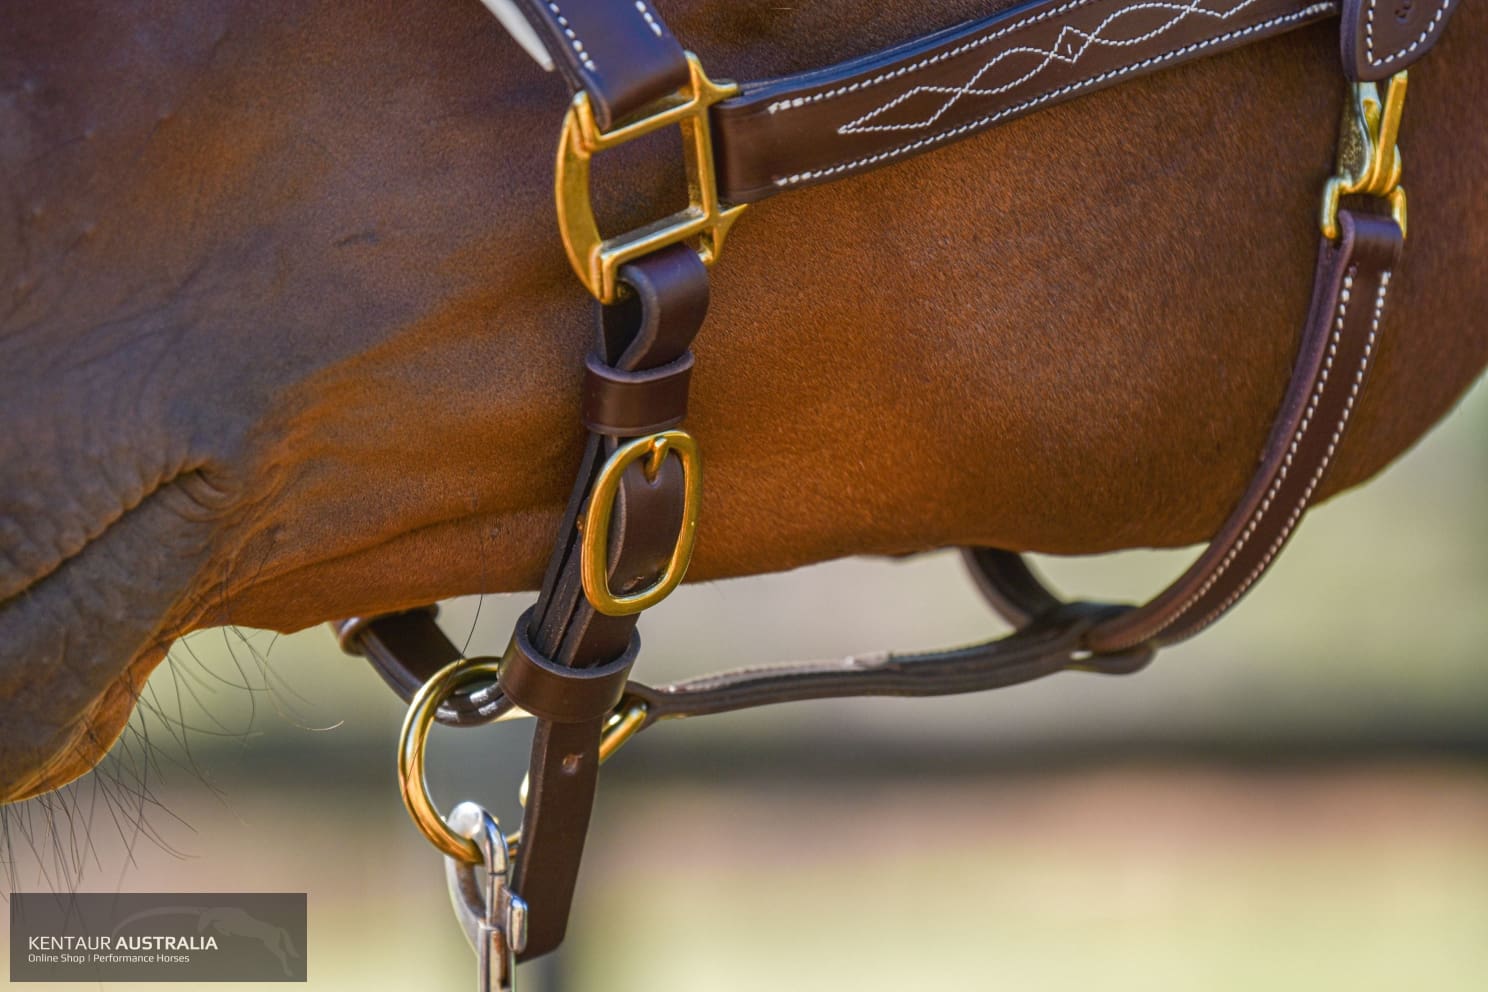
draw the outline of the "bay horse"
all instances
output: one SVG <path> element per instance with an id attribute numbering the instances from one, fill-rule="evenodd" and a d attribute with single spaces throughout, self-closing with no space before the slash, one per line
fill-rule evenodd
<path id="1" fill-rule="evenodd" d="M 537 586 L 583 436 L 572 415 L 590 319 L 551 227 L 551 121 L 562 87 L 520 54 L 476 0 L 115 4 L 13 4 L 0 37 L 0 281 L 9 295 L 0 327 L 0 801 L 51 791 L 91 769 L 122 729 L 144 680 L 176 637 L 229 622 L 290 631 L 336 617 L 390 611 L 461 594 Z M 958 544 L 1070 554 L 1184 545 L 1212 535 L 1246 483 L 1294 357 L 1313 247 L 1316 188 L 1330 170 L 1338 104 L 1336 31 L 1317 25 L 1064 103 L 925 157 L 755 207 L 731 237 L 729 262 L 715 273 L 709 334 L 700 339 L 689 426 L 709 455 L 693 581 L 776 571 L 850 554 L 901 554 Z M 1488 93 L 1488 11 L 1470 2 L 1414 78 L 1402 142 L 1410 149 L 1411 243 L 1368 389 L 1324 485 L 1327 496 L 1366 481 L 1439 421 L 1488 363 L 1488 137 L 1479 109 Z M 859 4 L 833 0 L 795 7 L 674 1 L 656 6 L 707 63 L 744 79 L 807 69 L 985 13 L 985 2 Z M 648 145 L 596 181 L 615 227 L 635 226 L 676 196 L 670 148 Z"/>

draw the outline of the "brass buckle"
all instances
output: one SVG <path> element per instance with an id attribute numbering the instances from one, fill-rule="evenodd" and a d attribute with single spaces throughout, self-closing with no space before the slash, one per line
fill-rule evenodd
<path id="1" fill-rule="evenodd" d="M 1402 159 L 1396 144 L 1407 85 L 1407 72 L 1400 71 L 1389 78 L 1383 101 L 1374 82 L 1359 82 L 1350 87 L 1352 98 L 1345 108 L 1341 126 L 1336 173 L 1325 185 L 1321 216 L 1321 228 L 1325 237 L 1334 241 L 1339 235 L 1337 216 L 1341 197 L 1356 194 L 1374 196 L 1388 201 L 1392 218 L 1398 223 L 1403 238 L 1406 232 L 1406 193 L 1401 185 Z"/>
<path id="2" fill-rule="evenodd" d="M 565 116 L 557 156 L 555 183 L 558 224 L 569 261 L 586 288 L 603 303 L 614 303 L 619 296 L 616 274 L 621 265 L 663 247 L 696 238 L 698 256 L 710 266 L 718 256 L 728 230 L 746 205 L 721 206 L 718 199 L 708 107 L 738 92 L 737 83 L 709 81 L 695 55 L 686 53 L 691 77 L 688 86 L 662 101 L 649 114 L 605 132 L 599 131 L 587 93 L 578 92 Z M 594 154 L 675 123 L 682 129 L 689 198 L 689 206 L 663 219 L 607 239 L 600 237 L 590 197 L 590 160 Z"/>
<path id="3" fill-rule="evenodd" d="M 692 557 L 701 492 L 700 458 L 695 440 L 685 431 L 672 429 L 637 439 L 620 446 L 604 464 L 593 487 L 582 522 L 580 573 L 585 596 L 597 611 L 611 616 L 621 616 L 640 612 L 661 601 L 680 584 Z M 608 540 L 614 505 L 623 474 L 630 465 L 644 457 L 649 458 L 644 471 L 653 479 L 669 452 L 675 452 L 681 461 L 684 478 L 684 499 L 682 524 L 668 564 L 661 578 L 650 587 L 630 595 L 615 595 L 609 585 Z"/>

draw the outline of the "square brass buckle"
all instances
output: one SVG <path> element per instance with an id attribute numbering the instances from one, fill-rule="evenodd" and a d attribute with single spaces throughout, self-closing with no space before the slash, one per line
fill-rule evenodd
<path id="1" fill-rule="evenodd" d="M 688 86 L 660 102 L 650 114 L 601 133 L 586 92 L 577 93 L 565 117 L 557 157 L 555 184 L 558 225 L 570 263 L 589 292 L 603 303 L 614 303 L 619 297 L 616 274 L 622 264 L 666 246 L 696 238 L 698 256 L 710 266 L 718 255 L 728 230 L 746 205 L 721 206 L 718 197 L 708 107 L 738 92 L 737 83 L 709 81 L 695 55 L 687 53 L 691 79 Z M 688 186 L 689 206 L 667 217 L 608 239 L 601 239 L 590 200 L 590 160 L 594 154 L 673 124 L 681 126 Z"/>

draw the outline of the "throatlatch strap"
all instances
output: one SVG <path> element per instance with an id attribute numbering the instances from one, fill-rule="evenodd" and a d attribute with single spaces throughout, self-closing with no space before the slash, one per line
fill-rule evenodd
<path id="1" fill-rule="evenodd" d="M 1375 354 L 1390 280 L 1404 241 L 1399 226 L 1390 218 L 1344 210 L 1339 212 L 1340 238 L 1336 243 L 1325 239 L 1320 248 L 1311 305 L 1296 364 L 1258 469 L 1248 489 L 1210 545 L 1185 573 L 1150 602 L 1095 624 L 1085 635 L 1084 646 L 1097 654 L 1121 651 L 1140 645 L 1158 647 L 1186 639 L 1203 630 L 1239 602 L 1276 559 L 1312 501 L 1345 432 Z M 1015 624 L 1024 623 L 1059 603 L 1015 554 L 984 549 L 969 552 L 966 559 L 989 602 Z"/>

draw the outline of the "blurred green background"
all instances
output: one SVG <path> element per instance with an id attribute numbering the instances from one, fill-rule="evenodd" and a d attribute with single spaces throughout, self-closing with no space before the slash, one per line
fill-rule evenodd
<path id="1" fill-rule="evenodd" d="M 1488 389 L 1481 383 L 1450 419 L 1378 481 L 1315 512 L 1270 577 L 1222 624 L 1130 680 L 1070 675 L 994 694 L 953 699 L 810 703 L 660 727 L 629 745 L 606 770 L 568 945 L 552 965 L 522 969 L 528 988 L 685 989 L 1295 989 L 1483 989 L 1488 982 Z M 322 629 L 284 638 L 250 630 L 203 632 L 178 645 L 150 683 L 150 704 L 103 770 L 57 797 L 9 813 L 12 888 L 309 891 L 311 987 L 325 990 L 469 988 L 475 963 L 448 910 L 439 858 L 408 822 L 397 795 L 393 759 L 401 708 L 365 665 L 340 655 Z M 654 681 L 755 661 L 958 643 L 999 630 L 949 553 L 908 561 L 845 561 L 776 576 L 687 587 L 646 617 L 642 678 Z M 431 780 L 441 804 L 477 798 L 515 827 L 528 728 L 513 724 L 434 735 Z M 1193 551 L 1041 562 L 1058 585 L 1081 594 L 1135 599 L 1159 588 Z M 443 622 L 473 652 L 498 653 L 527 595 L 449 603 Z"/>

